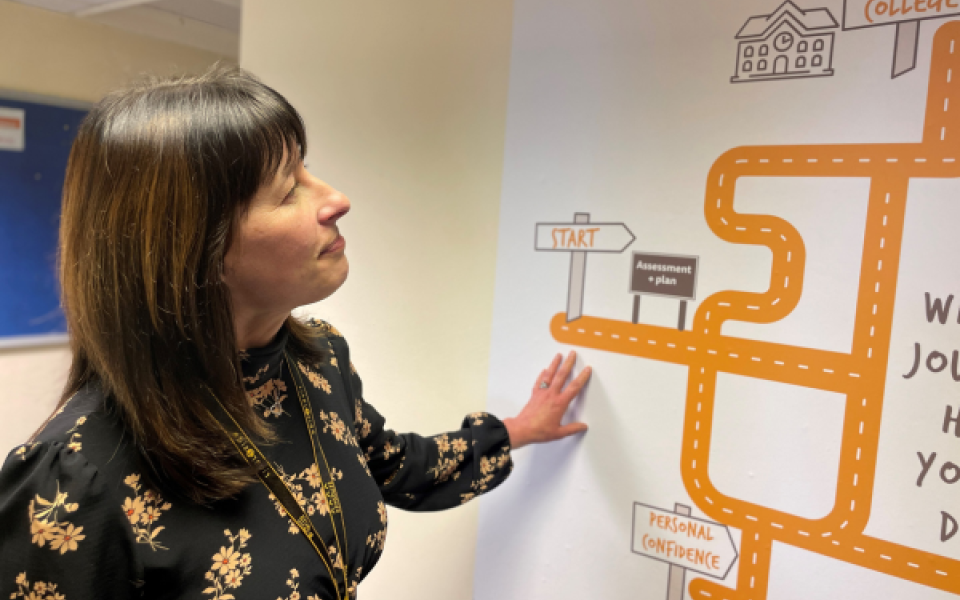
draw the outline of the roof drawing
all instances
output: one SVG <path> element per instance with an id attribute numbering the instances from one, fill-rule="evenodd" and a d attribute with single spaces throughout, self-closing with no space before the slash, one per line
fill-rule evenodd
<path id="1" fill-rule="evenodd" d="M 768 15 L 750 17 L 735 37 L 738 39 L 758 37 L 763 37 L 782 20 L 791 17 L 805 30 L 827 29 L 837 27 L 838 24 L 828 9 L 822 8 L 812 9 L 805 11 L 799 8 L 790 0 L 785 0 L 774 12 Z"/>

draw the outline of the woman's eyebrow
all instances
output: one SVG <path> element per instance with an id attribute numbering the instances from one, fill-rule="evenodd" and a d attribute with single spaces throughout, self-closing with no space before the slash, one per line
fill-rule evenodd
<path id="1" fill-rule="evenodd" d="M 287 161 L 287 162 L 283 169 L 282 175 L 284 180 L 288 179 L 291 175 L 295 169 L 299 162 L 299 159 L 292 159 Z"/>
<path id="2" fill-rule="evenodd" d="M 296 153 L 290 152 L 289 150 L 285 153 L 287 160 L 283 167 L 282 173 L 281 173 L 284 180 L 289 179 L 289 178 L 296 168 L 305 159 L 299 146 Z"/>

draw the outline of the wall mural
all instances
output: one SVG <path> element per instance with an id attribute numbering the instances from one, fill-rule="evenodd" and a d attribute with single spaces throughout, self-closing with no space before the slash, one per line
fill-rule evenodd
<path id="1" fill-rule="evenodd" d="M 482 506 L 476 598 L 572 597 L 752 600 L 822 597 L 940 599 L 960 595 L 960 508 L 953 485 L 960 481 L 960 409 L 953 387 L 960 377 L 955 338 L 960 271 L 945 256 L 960 247 L 955 237 L 960 150 L 960 21 L 937 21 L 924 41 L 918 21 L 960 13 L 960 5 L 947 1 L 857 0 L 804 10 L 788 0 L 772 12 L 750 15 L 734 35 L 737 64 L 732 78 L 703 56 L 722 46 L 719 36 L 687 39 L 685 48 L 665 29 L 676 13 L 609 1 L 592 12 L 585 4 L 518 3 L 491 374 L 491 410 L 515 406 L 502 382 L 519 378 L 528 354 L 553 348 L 577 349 L 596 373 L 575 415 L 591 424 L 591 432 L 558 450 L 536 449 L 522 457 L 512 490 Z M 700 3 L 702 32 L 736 20 L 723 7 Z M 751 91 L 771 87 L 781 102 L 779 116 Z M 888 121 L 858 120 L 857 104 L 865 101 Z M 664 74 L 679 64 L 701 81 L 695 86 Z M 843 54 L 874 57 L 867 76 Z M 565 98 L 555 110 L 535 108 L 547 96 Z M 649 57 L 635 65 L 624 48 L 632 44 Z M 627 14 L 649 19 L 635 30 L 622 26 Z M 723 76 L 733 83 L 770 82 L 722 91 Z M 872 50 L 886 45 L 893 32 L 893 60 Z M 544 311 L 566 299 L 566 309 L 547 317 Z M 618 76 L 633 68 L 642 74 L 628 83 Z M 588 40 L 564 44 L 574 30 Z M 550 23 L 547 34 L 535 31 L 537 20 Z M 636 117 L 627 100 L 639 97 Z M 646 130 L 643 143 L 628 133 Z M 839 117 L 823 118 L 832 106 Z"/>

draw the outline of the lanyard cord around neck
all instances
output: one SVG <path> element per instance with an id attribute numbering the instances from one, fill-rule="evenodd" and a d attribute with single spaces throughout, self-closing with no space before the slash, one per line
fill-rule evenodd
<path id="1" fill-rule="evenodd" d="M 330 530 L 324 537 L 303 509 L 286 482 L 230 414 L 212 391 L 207 388 L 215 403 L 218 421 L 244 460 L 256 469 L 258 477 L 267 489 L 272 493 L 289 517 L 297 526 L 322 560 L 334 584 L 338 600 L 347 600 L 349 596 L 346 580 L 347 564 L 345 523 L 341 505 L 332 474 L 321 445 L 312 410 L 301 379 L 289 355 L 284 352 L 297 391 L 310 437 L 326 503 Z M 331 538 L 329 545 L 325 540 Z"/>
<path id="2" fill-rule="evenodd" d="M 343 562 L 341 566 L 343 572 L 346 572 L 346 561 L 349 550 L 347 540 L 345 523 L 340 500 L 336 488 L 333 475 L 323 449 L 311 406 L 298 368 L 288 353 L 284 352 L 285 358 L 297 391 L 304 417 L 310 437 L 316 465 L 321 472 L 321 483 L 327 502 L 329 519 L 332 526 L 337 549 Z"/>

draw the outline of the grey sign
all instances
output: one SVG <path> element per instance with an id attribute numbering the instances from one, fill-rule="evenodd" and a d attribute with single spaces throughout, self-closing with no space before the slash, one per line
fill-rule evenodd
<path id="1" fill-rule="evenodd" d="M 634 294 L 655 295 L 691 300 L 695 299 L 697 275 L 698 257 L 694 256 L 672 255 L 634 252 L 632 256 L 630 286 L 630 292 Z"/>

